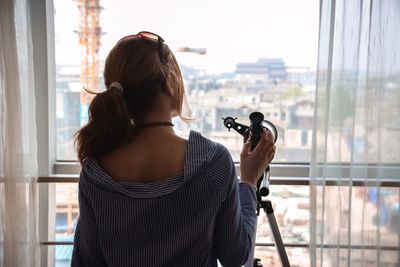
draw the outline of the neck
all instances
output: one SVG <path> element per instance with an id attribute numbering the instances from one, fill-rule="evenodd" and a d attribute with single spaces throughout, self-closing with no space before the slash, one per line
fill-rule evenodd
<path id="1" fill-rule="evenodd" d="M 151 134 L 153 133 L 158 135 L 161 134 L 175 134 L 173 127 L 172 120 L 171 116 L 147 116 L 143 123 L 139 125 L 138 126 L 138 130 L 139 128 L 141 132 L 146 132 L 146 134 Z"/>
<path id="2" fill-rule="evenodd" d="M 174 130 L 172 126 L 159 126 L 155 127 L 146 127 L 140 128 L 139 135 L 141 136 L 145 136 L 149 137 L 152 136 L 156 136 L 158 137 L 162 135 L 164 136 L 167 135 L 176 135 Z M 144 125 L 146 125 L 145 123 Z"/>
<path id="3" fill-rule="evenodd" d="M 157 122 L 152 122 L 135 125 L 139 128 L 143 128 L 142 129 L 144 128 L 157 127 L 165 126 L 168 127 L 172 127 L 175 125 L 171 122 L 167 121 L 161 121 Z"/>
<path id="4" fill-rule="evenodd" d="M 167 115 L 169 114 L 165 112 L 160 113 L 162 114 L 158 113 L 149 113 L 146 117 L 143 123 L 146 124 L 156 122 L 171 122 L 172 120 L 172 119 L 171 115 Z"/>

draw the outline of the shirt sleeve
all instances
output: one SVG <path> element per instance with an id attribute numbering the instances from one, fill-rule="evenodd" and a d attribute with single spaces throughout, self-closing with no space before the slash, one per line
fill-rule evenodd
<path id="1" fill-rule="evenodd" d="M 85 266 L 107 266 L 102 253 L 99 242 L 98 237 L 98 228 L 93 211 L 89 202 L 85 195 L 84 187 L 80 180 L 79 185 L 79 204 L 80 212 L 75 232 L 74 241 L 74 245 L 71 266 L 76 267 Z"/>
<path id="2" fill-rule="evenodd" d="M 226 193 L 226 197 L 221 206 L 217 216 L 214 237 L 214 248 L 217 257 L 223 266 L 242 266 L 247 261 L 252 248 L 252 243 L 255 231 L 256 217 L 256 201 L 257 203 L 255 188 L 245 183 L 238 183 L 234 164 L 229 154 L 229 166 L 224 168 L 227 170 L 226 178 L 230 180 L 230 186 Z"/>

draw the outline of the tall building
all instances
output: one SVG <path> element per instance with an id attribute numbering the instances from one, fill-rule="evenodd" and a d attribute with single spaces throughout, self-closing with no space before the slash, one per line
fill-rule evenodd
<path id="1" fill-rule="evenodd" d="M 286 65 L 282 58 L 264 58 L 257 61 L 258 62 L 248 63 L 237 63 L 235 73 L 241 77 L 252 80 L 256 82 L 262 81 L 263 82 L 271 82 L 275 84 L 287 80 L 287 70 Z"/>

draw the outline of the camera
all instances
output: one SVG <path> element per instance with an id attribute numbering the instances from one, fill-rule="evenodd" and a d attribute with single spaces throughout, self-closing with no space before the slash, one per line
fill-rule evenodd
<path id="1" fill-rule="evenodd" d="M 264 115 L 260 112 L 253 112 L 249 115 L 250 125 L 251 126 L 247 126 L 236 122 L 236 118 L 229 117 L 223 118 L 225 127 L 229 130 L 233 128 L 236 131 L 244 137 L 246 142 L 249 137 L 251 141 L 251 149 L 254 149 L 258 143 L 262 135 L 264 128 L 270 131 L 273 137 L 275 143 L 278 137 L 278 133 L 276 128 L 273 123 L 267 120 L 264 120 Z"/>
<path id="2" fill-rule="evenodd" d="M 278 137 L 278 133 L 276 128 L 274 124 L 264 119 L 264 115 L 260 112 L 253 112 L 249 115 L 250 127 L 236 122 L 237 117 L 235 119 L 231 117 L 223 118 L 225 127 L 230 131 L 232 128 L 244 137 L 245 143 L 249 137 L 250 138 L 251 146 L 252 151 L 257 145 L 261 138 L 264 128 L 271 132 L 275 144 Z M 259 194 L 262 196 L 267 196 L 269 193 L 269 181 L 270 175 L 269 168 L 268 166 L 263 175 L 259 180 L 257 184 Z"/>

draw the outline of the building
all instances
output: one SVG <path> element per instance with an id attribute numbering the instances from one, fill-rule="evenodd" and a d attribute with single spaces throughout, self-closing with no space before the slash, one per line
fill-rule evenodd
<path id="1" fill-rule="evenodd" d="M 257 61 L 258 62 L 248 63 L 237 63 L 235 73 L 239 76 L 241 80 L 251 81 L 255 83 L 264 82 L 275 84 L 286 81 L 288 76 L 286 67 L 285 63 L 282 58 L 264 58 Z"/>

